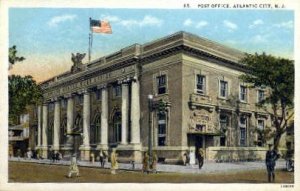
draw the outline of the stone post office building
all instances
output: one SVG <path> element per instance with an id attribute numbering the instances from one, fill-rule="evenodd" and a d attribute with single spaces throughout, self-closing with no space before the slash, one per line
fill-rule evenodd
<path id="1" fill-rule="evenodd" d="M 264 89 L 250 89 L 238 77 L 247 70 L 238 62 L 245 54 L 239 51 L 186 32 L 179 32 L 174 34 L 142 45 L 138 44 L 123 48 L 119 51 L 95 60 L 88 64 L 83 64 L 75 61 L 70 71 L 54 77 L 40 84 L 43 90 L 44 102 L 36 110 L 36 120 L 32 127 L 34 134 L 34 146 L 41 149 L 46 158 L 50 150 L 59 151 L 65 156 L 69 155 L 74 147 L 80 154 L 81 160 L 89 160 L 92 153 L 97 156 L 100 149 L 110 151 L 111 147 L 116 149 L 122 162 L 133 160 L 140 162 L 142 157 L 142 152 L 148 149 L 149 123 L 152 127 L 152 138 L 153 148 L 157 153 L 159 160 L 169 163 L 176 163 L 182 161 L 182 156 L 186 151 L 195 152 L 200 148 L 204 148 L 206 160 L 246 159 L 263 158 L 266 150 L 260 137 L 256 132 L 257 128 L 271 127 L 271 117 L 255 105 L 258 101 L 264 98 L 268 92 Z M 149 94 L 153 95 L 153 102 L 161 100 L 168 105 L 163 112 L 154 109 L 149 116 L 148 99 Z M 66 136 L 71 132 L 80 132 L 83 136 Z"/>

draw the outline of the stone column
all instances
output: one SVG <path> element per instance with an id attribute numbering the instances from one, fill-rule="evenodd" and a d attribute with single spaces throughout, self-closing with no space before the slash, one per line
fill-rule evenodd
<path id="1" fill-rule="evenodd" d="M 128 122 L 128 103 L 129 99 L 128 90 L 128 84 L 124 83 L 123 85 L 122 83 L 122 123 L 121 144 L 125 145 L 127 144 L 127 140 Z"/>
<path id="2" fill-rule="evenodd" d="M 83 101 L 83 144 L 80 149 L 81 151 L 81 159 L 85 160 L 89 160 L 90 148 L 89 138 L 90 120 L 90 95 L 88 91 L 85 91 Z"/>
<path id="3" fill-rule="evenodd" d="M 131 97 L 131 143 L 134 144 L 140 144 L 140 105 L 139 86 L 139 81 L 135 81 L 137 82 L 132 82 Z"/>
<path id="4" fill-rule="evenodd" d="M 70 94 L 67 98 L 68 99 L 67 102 L 67 134 L 70 133 L 71 133 L 73 127 L 74 119 L 74 113 L 73 109 L 74 107 L 74 103 L 73 99 Z M 67 136 L 67 147 L 71 147 L 72 145 L 72 136 Z"/>
<path id="5" fill-rule="evenodd" d="M 53 135 L 54 133 L 53 140 L 53 149 L 54 151 L 58 151 L 59 149 L 59 144 L 60 128 L 60 102 L 57 98 L 54 104 L 54 128 Z"/>
<path id="6" fill-rule="evenodd" d="M 42 106 L 40 105 L 38 105 L 37 111 L 38 123 L 38 127 L 37 131 L 38 135 L 37 146 L 38 148 L 41 147 L 41 139 L 42 141 L 41 133 L 42 123 L 41 125 L 42 119 L 41 120 L 42 116 Z"/>
<path id="7" fill-rule="evenodd" d="M 101 96 L 101 105 L 102 109 L 101 114 L 101 136 L 100 138 L 101 142 L 99 146 L 98 145 L 99 150 L 100 148 L 106 150 L 108 149 L 108 92 L 106 87 L 103 87 L 101 91 L 102 95 Z"/>
<path id="8" fill-rule="evenodd" d="M 47 103 L 44 103 L 42 107 L 42 116 L 43 114 L 42 121 L 42 154 L 43 158 L 47 158 L 48 146 L 47 139 L 47 135 L 48 119 L 48 107 Z"/>

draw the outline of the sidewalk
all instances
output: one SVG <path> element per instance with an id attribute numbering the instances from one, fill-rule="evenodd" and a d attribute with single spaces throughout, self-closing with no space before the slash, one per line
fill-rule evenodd
<path id="1" fill-rule="evenodd" d="M 233 171 L 236 172 L 244 171 L 257 170 L 261 169 L 264 170 L 266 169 L 264 161 L 246 162 L 224 163 L 218 163 L 210 161 L 206 161 L 203 166 L 201 170 L 199 170 L 198 165 L 191 165 L 185 166 L 181 165 L 161 164 L 157 164 L 157 172 L 167 172 L 190 173 L 197 173 L 201 174 L 206 173 L 204 174 L 211 173 L 221 173 Z M 42 164 L 57 165 L 64 165 L 68 166 L 70 163 L 70 161 L 62 160 L 55 162 L 50 161 L 52 160 L 46 159 L 41 160 L 33 159 L 26 159 L 22 158 L 18 159 L 18 158 L 13 157 L 8 160 L 13 161 L 26 162 Z M 135 164 L 135 168 L 133 170 L 131 164 L 127 163 L 119 163 L 119 169 L 133 171 L 141 171 L 142 167 L 142 164 Z M 100 168 L 100 162 L 94 162 L 94 163 L 87 161 L 78 161 L 78 165 L 84 167 L 89 167 Z M 285 169 L 285 160 L 281 159 L 276 162 L 276 169 Z M 104 168 L 111 168 L 111 163 L 106 163 Z"/>

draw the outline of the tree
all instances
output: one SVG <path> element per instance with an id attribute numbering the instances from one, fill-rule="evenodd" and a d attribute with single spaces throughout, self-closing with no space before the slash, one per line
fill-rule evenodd
<path id="1" fill-rule="evenodd" d="M 9 60 L 10 66 L 9 68 L 13 67 L 11 66 L 13 65 L 17 62 L 20 62 L 26 59 L 22 56 L 20 57 L 17 56 L 17 50 L 15 45 L 13 45 L 13 46 L 9 48 Z"/>
<path id="2" fill-rule="evenodd" d="M 275 130 L 272 134 L 274 139 L 274 148 L 277 149 L 281 138 L 282 134 L 285 133 L 289 122 L 292 118 L 294 114 L 293 108 L 294 106 L 294 62 L 291 60 L 272 56 L 265 53 L 259 54 L 255 53 L 254 55 L 247 54 L 240 62 L 246 66 L 248 70 L 248 73 L 240 76 L 241 79 L 245 82 L 251 84 L 250 88 L 259 88 L 264 87 L 270 91 L 263 100 L 258 103 L 258 106 L 262 108 L 271 115 L 273 124 Z"/>
<path id="3" fill-rule="evenodd" d="M 14 124 L 18 123 L 18 119 L 20 115 L 26 111 L 26 106 L 39 103 L 41 100 L 42 96 L 42 92 L 40 87 L 36 84 L 35 80 L 33 80 L 32 76 L 28 76 L 22 77 L 18 75 L 13 75 L 9 76 L 9 122 L 10 124 Z"/>

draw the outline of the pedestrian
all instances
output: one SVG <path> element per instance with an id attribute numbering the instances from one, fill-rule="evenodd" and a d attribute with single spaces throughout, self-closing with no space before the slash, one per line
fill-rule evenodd
<path id="1" fill-rule="evenodd" d="M 148 152 L 144 152 L 143 160 L 143 164 L 142 171 L 144 173 L 149 173 L 149 157 L 147 153 Z"/>
<path id="2" fill-rule="evenodd" d="M 52 162 L 54 163 L 56 160 L 56 154 L 54 150 L 52 150 L 51 153 Z"/>
<path id="3" fill-rule="evenodd" d="M 41 149 L 39 147 L 36 152 L 37 154 L 37 158 L 38 160 L 42 159 Z"/>
<path id="4" fill-rule="evenodd" d="M 112 150 L 111 157 L 111 174 L 116 174 L 116 170 L 118 169 L 117 154 L 115 148 Z"/>
<path id="5" fill-rule="evenodd" d="M 73 155 L 71 161 L 70 168 L 69 166 L 69 171 L 67 177 L 70 178 L 71 178 L 73 174 L 75 174 L 77 178 L 78 176 L 79 178 L 79 170 L 77 164 L 76 155 Z"/>
<path id="6" fill-rule="evenodd" d="M 158 159 L 156 151 L 153 151 L 152 163 L 151 167 L 152 165 L 152 171 L 155 173 L 157 173 L 157 163 Z"/>
<path id="7" fill-rule="evenodd" d="M 100 150 L 99 157 L 100 164 L 101 168 L 104 168 L 106 156 L 104 152 L 102 151 L 104 150 Z"/>
<path id="8" fill-rule="evenodd" d="M 32 154 L 32 152 L 29 147 L 28 150 L 26 154 L 27 154 L 27 159 L 30 160 L 31 160 Z"/>
<path id="9" fill-rule="evenodd" d="M 199 169 L 201 169 L 203 165 L 204 161 L 204 150 L 201 148 L 199 148 L 198 153 L 198 163 Z"/>
<path id="10" fill-rule="evenodd" d="M 183 156 L 182 157 L 183 165 L 186 166 L 187 162 L 187 152 L 184 152 Z"/>
<path id="11" fill-rule="evenodd" d="M 268 182 L 275 182 L 275 175 L 274 171 L 275 169 L 276 161 L 279 157 L 279 154 L 274 150 L 272 145 L 270 143 L 269 145 L 269 149 L 266 154 L 266 159 L 265 159 L 268 175 Z"/>
<path id="12" fill-rule="evenodd" d="M 58 161 L 61 159 L 61 155 L 59 151 L 57 151 L 55 155 L 55 159 Z"/>
<path id="13" fill-rule="evenodd" d="M 16 154 L 18 158 L 19 161 L 21 157 L 21 150 L 19 149 L 17 149 L 17 153 Z"/>
<path id="14" fill-rule="evenodd" d="M 186 165 L 190 165 L 190 154 L 188 150 L 186 153 Z"/>

